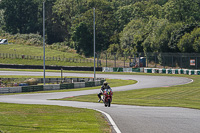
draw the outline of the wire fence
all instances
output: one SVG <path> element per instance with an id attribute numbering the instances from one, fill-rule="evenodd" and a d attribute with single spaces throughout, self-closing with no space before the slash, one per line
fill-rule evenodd
<path id="1" fill-rule="evenodd" d="M 189 69 L 200 69 L 200 54 L 198 53 L 144 53 L 126 54 L 106 53 L 103 53 L 99 54 L 99 61 L 100 59 L 104 67 L 111 67 L 109 66 L 116 67 L 149 67 L 154 68 L 152 67 L 159 68 L 179 68 L 184 69 L 182 68 Z"/>
<path id="2" fill-rule="evenodd" d="M 58 57 L 54 57 L 55 56 L 51 57 L 45 57 L 45 60 L 50 61 L 60 61 L 79 63 L 93 63 L 93 59 L 89 59 L 73 58 Z M 4 58 L 17 59 L 30 59 L 39 60 L 43 60 L 43 56 L 39 56 L 27 55 L 11 54 L 5 53 L 0 53 L 0 58 Z"/>
<path id="3" fill-rule="evenodd" d="M 144 53 L 126 54 L 106 53 L 96 53 L 96 67 L 125 67 L 123 68 L 130 67 L 149 67 L 154 68 L 152 67 L 163 68 L 175 68 L 196 69 L 200 69 L 200 54 L 196 53 Z M 54 57 L 45 57 L 45 60 L 50 61 L 59 61 L 66 62 L 81 63 L 85 63 L 86 66 L 90 64 L 94 63 L 94 59 L 92 58 L 74 58 L 56 57 L 52 56 Z M 0 53 L 0 58 L 22 59 L 26 59 L 43 60 L 43 56 L 22 55 L 16 54 Z"/>

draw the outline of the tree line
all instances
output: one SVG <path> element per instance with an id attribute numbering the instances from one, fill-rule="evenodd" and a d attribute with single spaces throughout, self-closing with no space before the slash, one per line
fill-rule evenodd
<path id="1" fill-rule="evenodd" d="M 77 50 L 77 53 L 87 56 L 93 56 L 93 8 L 96 8 L 96 48 L 97 52 L 101 52 L 105 51 L 120 54 L 124 53 L 129 54 L 140 52 L 200 52 L 200 4 L 199 0 L 46 0 L 46 23 L 47 43 L 50 44 L 61 42 Z M 0 0 L 0 21 L 1 29 L 12 34 L 18 34 L 16 33 L 24 34 L 37 33 L 42 35 L 42 0 Z"/>

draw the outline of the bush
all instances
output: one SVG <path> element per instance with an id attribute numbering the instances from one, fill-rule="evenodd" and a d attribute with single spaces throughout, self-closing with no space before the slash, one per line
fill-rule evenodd
<path id="1" fill-rule="evenodd" d="M 0 38 L 6 38 L 9 42 L 10 43 L 24 44 L 28 45 L 41 46 L 43 45 L 42 36 L 38 34 L 19 34 L 19 33 L 14 35 L 10 35 L 12 34 L 2 32 L 2 35 L 1 33 Z"/>
<path id="2" fill-rule="evenodd" d="M 23 82 L 26 83 L 29 85 L 37 85 L 38 82 L 37 79 L 31 78 L 32 79 L 28 79 Z"/>

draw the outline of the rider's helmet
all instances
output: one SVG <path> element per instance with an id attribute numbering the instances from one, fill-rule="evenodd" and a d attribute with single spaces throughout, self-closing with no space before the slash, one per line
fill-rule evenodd
<path id="1" fill-rule="evenodd" d="M 106 86 L 108 85 L 108 82 L 106 81 L 104 81 L 103 85 Z"/>

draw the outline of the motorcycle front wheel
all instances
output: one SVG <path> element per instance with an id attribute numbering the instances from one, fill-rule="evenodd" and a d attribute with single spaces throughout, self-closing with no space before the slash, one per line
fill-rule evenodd
<path id="1" fill-rule="evenodd" d="M 111 105 L 111 101 L 112 100 L 108 99 L 108 107 L 112 106 Z"/>

